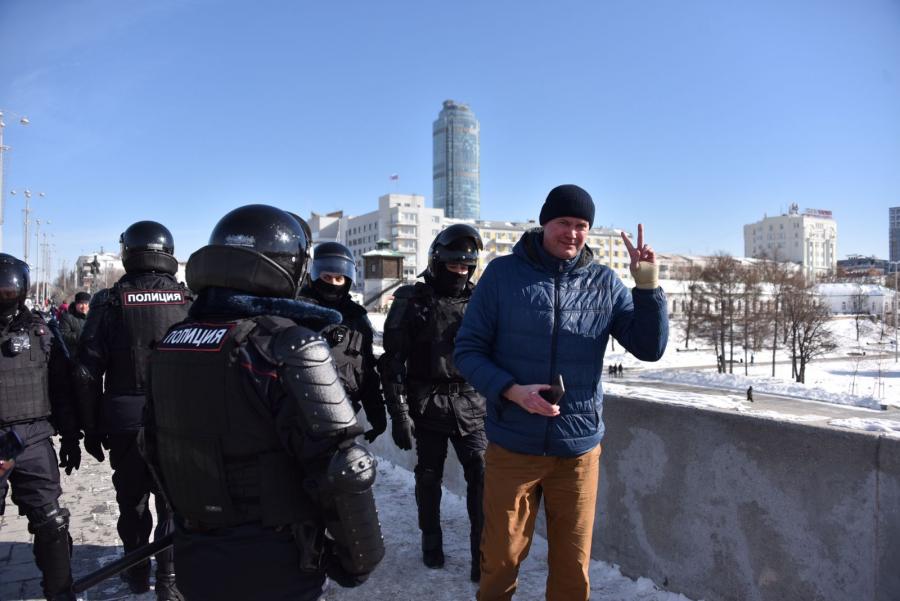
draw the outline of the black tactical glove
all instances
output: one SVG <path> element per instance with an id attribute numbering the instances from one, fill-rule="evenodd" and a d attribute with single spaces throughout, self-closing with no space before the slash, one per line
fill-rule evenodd
<path id="1" fill-rule="evenodd" d="M 81 449 L 79 443 L 80 435 L 63 435 L 61 439 L 59 454 L 59 467 L 64 468 L 66 475 L 70 475 L 73 469 L 78 471 L 81 461 Z"/>
<path id="2" fill-rule="evenodd" d="M 360 585 L 366 581 L 369 575 L 368 573 L 364 574 L 354 574 L 347 571 L 344 567 L 338 554 L 332 548 L 328 550 L 326 560 L 326 575 L 340 586 L 346 588 L 352 588 Z"/>
<path id="3" fill-rule="evenodd" d="M 414 430 L 414 425 L 407 412 L 398 412 L 392 416 L 392 436 L 396 446 L 402 450 L 411 450 L 413 446 Z"/>
<path id="4" fill-rule="evenodd" d="M 387 429 L 387 419 L 384 406 L 379 404 L 378 406 L 366 407 L 366 416 L 372 427 L 363 435 L 367 442 L 371 443 Z"/>
<path id="5" fill-rule="evenodd" d="M 96 432 L 85 432 L 84 446 L 85 450 L 99 462 L 103 462 L 105 458 L 105 455 L 103 451 L 103 447 L 104 437 Z"/>

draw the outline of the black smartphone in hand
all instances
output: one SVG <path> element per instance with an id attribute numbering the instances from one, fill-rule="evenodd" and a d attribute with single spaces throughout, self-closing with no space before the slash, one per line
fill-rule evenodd
<path id="1" fill-rule="evenodd" d="M 565 391 L 562 374 L 557 374 L 551 383 L 551 388 L 546 390 L 540 391 L 540 395 L 547 401 L 556 406 L 564 395 Z"/>

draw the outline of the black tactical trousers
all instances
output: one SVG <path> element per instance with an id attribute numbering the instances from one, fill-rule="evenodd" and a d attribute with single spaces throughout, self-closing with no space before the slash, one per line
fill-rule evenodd
<path id="1" fill-rule="evenodd" d="M 59 508 L 58 501 L 61 494 L 60 479 L 57 456 L 49 436 L 36 439 L 28 436 L 29 431 L 42 426 L 41 422 L 19 426 L 15 429 L 26 442 L 23 452 L 17 457 L 15 465 L 6 482 L 0 485 L 0 508 L 2 508 L 8 489 L 12 487 L 12 500 L 18 508 L 19 514 L 27 517 L 29 524 L 29 532 L 34 533 L 33 548 L 36 563 L 43 576 L 42 585 L 46 596 L 51 597 L 70 590 L 72 583 L 70 560 L 72 543 L 68 531 L 68 511 Z M 0 427 L 0 432 L 9 429 Z"/>
<path id="2" fill-rule="evenodd" d="M 415 471 L 415 492 L 418 510 L 419 526 L 423 534 L 423 546 L 428 547 L 439 547 L 442 539 L 440 519 L 441 486 L 445 461 L 447 455 L 448 441 L 452 444 L 458 459 L 463 468 L 467 486 L 467 509 L 470 521 L 470 542 L 473 559 L 478 556 L 483 518 L 482 511 L 482 502 L 486 438 L 483 428 L 465 436 L 427 429 L 418 425 L 415 432 L 416 440 L 417 464 Z"/>
<path id="3" fill-rule="evenodd" d="M 177 585 L 187 600 L 194 601 L 246 601 L 254 599 L 264 599 L 274 601 L 315 601 L 320 598 L 325 580 L 325 571 L 302 572 L 300 552 L 290 528 L 265 528 L 256 523 L 219 528 L 201 532 L 191 532 L 180 527 L 176 528 L 174 547 L 178 568 Z"/>
<path id="4" fill-rule="evenodd" d="M 149 504 L 150 494 L 154 495 L 158 521 L 154 533 L 154 540 L 158 540 L 170 532 L 172 528 L 171 515 L 142 456 L 140 455 L 137 444 L 137 432 L 123 432 L 109 435 L 108 442 L 110 464 L 114 471 L 112 479 L 116 492 L 116 499 L 120 512 L 117 528 L 126 553 L 148 544 L 153 525 Z M 156 555 L 158 571 L 168 574 L 175 573 L 171 548 Z M 140 572 L 149 572 L 149 562 L 137 566 L 130 572 L 137 577 Z"/>

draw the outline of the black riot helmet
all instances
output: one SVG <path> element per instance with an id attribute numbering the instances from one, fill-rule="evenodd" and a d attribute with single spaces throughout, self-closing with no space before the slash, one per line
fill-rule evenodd
<path id="1" fill-rule="evenodd" d="M 187 273 L 188 286 L 197 292 L 211 286 L 231 288 L 263 296 L 294 297 L 306 273 L 309 250 L 309 240 L 297 219 L 289 213 L 270 205 L 254 204 L 234 209 L 219 220 L 209 238 L 209 244 L 193 254 L 188 262 Z"/>
<path id="2" fill-rule="evenodd" d="M 174 241 L 171 232 L 163 225 L 154 221 L 145 220 L 137 222 L 129 226 L 120 236 L 121 257 L 123 265 L 127 273 L 157 272 L 173 274 L 177 272 L 178 265 L 174 255 Z"/>
<path id="3" fill-rule="evenodd" d="M 8 254 L 0 253 L 0 319 L 7 320 L 15 315 L 19 308 L 24 303 L 30 287 L 30 270 L 26 263 Z"/>
<path id="4" fill-rule="evenodd" d="M 310 270 L 310 276 L 313 281 L 318 280 L 322 272 L 334 273 L 342 275 L 349 280 L 351 286 L 356 280 L 356 265 L 351 251 L 345 246 L 336 242 L 324 242 L 315 247 L 314 256 Z"/>
<path id="5" fill-rule="evenodd" d="M 479 233 L 474 227 L 466 224 L 454 224 L 441 231 L 432 242 L 429 252 L 428 272 L 433 276 L 437 276 L 437 264 L 460 263 L 469 267 L 469 278 L 473 274 L 477 263 L 479 251 L 483 249 L 483 243 Z"/>

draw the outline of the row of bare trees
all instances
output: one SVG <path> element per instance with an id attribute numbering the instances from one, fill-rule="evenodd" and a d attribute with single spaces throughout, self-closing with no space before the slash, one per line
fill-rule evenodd
<path id="1" fill-rule="evenodd" d="M 777 350 L 786 347 L 791 357 L 792 375 L 798 382 L 805 382 L 806 367 L 814 359 L 836 348 L 831 331 L 826 327 L 831 313 L 815 292 L 814 285 L 806 280 L 801 273 L 781 263 L 765 261 L 746 266 L 727 254 L 719 254 L 703 266 L 690 266 L 685 274 L 687 293 L 680 312 L 676 312 L 684 324 L 684 345 L 688 349 L 692 338 L 712 345 L 720 373 L 733 373 L 736 346 L 740 346 L 745 375 L 755 355 L 771 349 L 772 373 L 774 377 Z"/>

